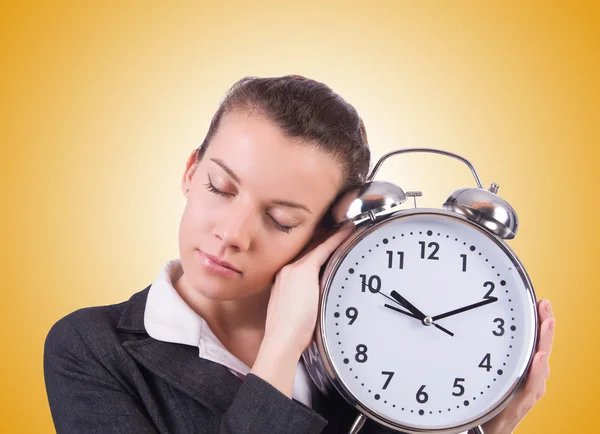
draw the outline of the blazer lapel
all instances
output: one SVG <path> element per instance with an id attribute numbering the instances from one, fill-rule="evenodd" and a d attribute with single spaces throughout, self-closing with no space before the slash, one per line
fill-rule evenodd
<path id="1" fill-rule="evenodd" d="M 146 337 L 137 337 L 125 341 L 121 344 L 129 354 L 147 369 L 174 387 L 182 391 L 209 408 L 216 410 L 224 411 L 230 406 L 232 398 L 243 381 L 233 374 L 224 366 L 198 356 L 198 347 L 159 341 L 154 339 L 147 335 L 144 325 L 144 312 L 149 286 L 143 290 L 133 295 L 126 303 L 117 326 L 118 330 L 136 334 L 146 334 Z"/>
<path id="2" fill-rule="evenodd" d="M 117 330 L 138 335 L 122 343 L 123 348 L 144 367 L 172 386 L 182 391 L 208 408 L 223 412 L 229 407 L 243 380 L 234 375 L 224 366 L 198 356 L 198 347 L 159 341 L 148 336 L 144 326 L 144 313 L 149 286 L 135 294 L 124 304 L 124 308 L 117 326 Z M 323 433 L 337 433 L 341 427 L 349 426 L 356 415 L 355 411 L 337 395 L 325 397 L 318 392 L 313 397 L 313 409 L 329 421 Z M 302 403 L 294 399 L 298 404 Z"/>

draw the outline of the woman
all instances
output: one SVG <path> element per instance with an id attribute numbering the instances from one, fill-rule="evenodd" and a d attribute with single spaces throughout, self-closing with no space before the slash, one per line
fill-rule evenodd
<path id="1" fill-rule="evenodd" d="M 231 88 L 213 118 L 204 143 L 189 156 L 180 186 L 186 201 L 179 232 L 179 258 L 166 263 L 153 283 L 121 304 L 81 309 L 57 321 L 46 338 L 44 365 L 46 385 L 53 419 L 58 433 L 116 432 L 123 433 L 215 433 L 292 433 L 347 432 L 356 412 L 339 399 L 322 397 L 313 387 L 299 358 L 311 339 L 317 319 L 320 267 L 354 228 L 351 223 L 332 234 L 328 211 L 338 196 L 366 180 L 370 157 L 363 123 L 353 107 L 323 84 L 296 75 L 277 78 L 243 78 Z M 510 433 L 543 393 L 548 371 L 547 356 L 551 348 L 554 321 L 548 302 L 540 303 L 541 337 L 528 382 L 517 398 L 500 414 L 484 426 L 486 433 Z M 384 428 L 367 421 L 363 433 L 387 432 Z"/>

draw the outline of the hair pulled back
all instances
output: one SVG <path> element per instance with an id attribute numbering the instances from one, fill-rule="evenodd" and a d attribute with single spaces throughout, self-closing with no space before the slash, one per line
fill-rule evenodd
<path id="1" fill-rule="evenodd" d="M 286 136 L 297 139 L 333 157 L 342 166 L 344 182 L 339 193 L 341 194 L 364 183 L 369 172 L 370 154 L 365 127 L 355 108 L 323 83 L 297 75 L 289 75 L 281 77 L 246 77 L 238 81 L 227 91 L 211 121 L 206 137 L 197 151 L 197 160 L 202 158 L 224 115 L 237 110 L 245 110 L 258 113 L 265 116 L 280 128 Z"/>

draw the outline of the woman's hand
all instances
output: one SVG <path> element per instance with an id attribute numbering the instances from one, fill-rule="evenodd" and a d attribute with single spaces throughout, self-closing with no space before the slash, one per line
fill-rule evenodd
<path id="1" fill-rule="evenodd" d="M 251 373 L 260 377 L 291 399 L 293 392 L 293 387 L 298 361 L 302 353 L 311 342 L 316 324 L 318 312 L 320 292 L 319 277 L 320 268 L 337 247 L 347 238 L 355 227 L 354 223 L 348 223 L 322 243 L 320 237 L 316 236 L 304 250 L 300 258 L 282 268 L 277 274 L 271 292 L 268 306 L 264 337 Z"/>
<path id="2" fill-rule="evenodd" d="M 282 268 L 276 276 L 275 282 L 272 288 L 267 313 L 264 340 L 270 342 L 276 341 L 280 343 L 279 347 L 300 355 L 311 342 L 316 324 L 320 297 L 319 272 L 321 267 L 333 252 L 351 233 L 355 227 L 354 223 L 348 223 L 341 228 L 323 242 L 316 238 L 309 244 L 300 258 Z"/>
<path id="3" fill-rule="evenodd" d="M 511 434 L 517 426 L 534 405 L 544 394 L 546 390 L 545 383 L 550 374 L 550 369 L 548 361 L 551 352 L 554 335 L 554 327 L 555 321 L 549 300 L 540 300 L 537 305 L 538 309 L 538 316 L 540 324 L 540 335 L 538 341 L 537 350 L 532 363 L 528 376 L 524 385 L 507 407 L 491 420 L 482 425 L 485 434 Z"/>

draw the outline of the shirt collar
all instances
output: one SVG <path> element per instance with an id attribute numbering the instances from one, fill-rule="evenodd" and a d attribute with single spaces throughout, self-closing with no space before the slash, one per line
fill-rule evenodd
<path id="1" fill-rule="evenodd" d="M 183 273 L 180 259 L 173 259 L 164 264 L 155 280 L 150 287 L 144 314 L 144 324 L 148 334 L 154 339 L 166 342 L 177 343 L 199 347 L 199 356 L 221 364 L 240 374 L 245 375 L 251 370 L 248 366 L 228 351 L 214 334 L 204 319 L 193 310 L 181 297 L 174 287 L 173 282 L 180 278 Z"/>

